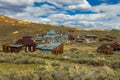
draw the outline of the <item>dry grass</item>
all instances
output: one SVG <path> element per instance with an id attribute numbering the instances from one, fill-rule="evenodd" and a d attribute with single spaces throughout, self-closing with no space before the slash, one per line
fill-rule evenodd
<path id="1" fill-rule="evenodd" d="M 0 80 L 119 80 L 120 78 L 120 61 L 119 56 L 120 54 L 119 50 L 117 53 L 116 51 L 114 55 L 105 55 L 96 53 L 96 48 L 102 44 L 103 43 L 98 42 L 93 44 L 83 44 L 72 42 L 69 44 L 65 44 L 64 50 L 65 50 L 64 54 L 58 55 L 57 56 L 49 54 L 41 53 L 43 52 L 38 51 L 31 53 L 29 53 L 21 52 L 17 54 L 13 54 L 0 52 Z M 39 35 L 41 34 L 41 30 L 43 31 L 47 31 L 51 29 L 57 30 L 58 31 L 67 32 L 70 30 L 74 30 L 74 32 L 70 32 L 70 34 L 77 35 L 95 34 L 99 37 L 102 37 L 107 34 L 105 33 L 110 33 L 110 35 L 117 37 L 116 41 L 120 40 L 120 30 L 104 31 L 92 31 L 76 30 L 72 29 L 74 28 L 64 27 L 57 27 L 54 25 L 37 24 L 33 23 L 28 23 L 22 24 L 24 23 L 19 23 L 19 21 L 5 17 L 4 20 L 9 19 L 7 20 L 11 22 L 0 21 L 0 23 L 3 23 L 0 26 L 0 51 L 2 51 L 2 44 L 6 42 L 15 43 L 15 41 L 25 35 L 30 35 L 36 37 L 34 36 Z M 12 25 L 11 23 L 12 22 L 16 25 Z M 17 31 L 20 33 L 15 33 Z"/>

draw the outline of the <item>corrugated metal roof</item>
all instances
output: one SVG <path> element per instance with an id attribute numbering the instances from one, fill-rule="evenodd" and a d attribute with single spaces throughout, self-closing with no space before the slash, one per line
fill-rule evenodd
<path id="1" fill-rule="evenodd" d="M 35 40 L 42 40 L 44 38 L 42 37 L 35 37 Z"/>
<path id="2" fill-rule="evenodd" d="M 68 35 L 64 34 L 57 34 L 55 30 L 51 30 L 47 32 L 48 33 L 44 35 L 43 38 L 43 39 L 52 40 L 68 40 Z"/>
<path id="3" fill-rule="evenodd" d="M 51 42 L 47 44 L 40 44 L 35 47 L 42 50 L 51 50 L 59 46 L 60 45 L 62 44 L 59 42 Z"/>
<path id="4" fill-rule="evenodd" d="M 89 34 L 85 36 L 88 38 L 94 38 L 98 37 L 94 34 Z"/>
<path id="5" fill-rule="evenodd" d="M 12 45 L 9 47 L 15 47 L 16 48 L 24 46 L 22 45 Z"/>
<path id="6" fill-rule="evenodd" d="M 87 34 L 89 35 L 85 35 L 88 36 L 97 36 L 94 34 Z"/>
<path id="7" fill-rule="evenodd" d="M 57 34 L 55 30 L 50 30 L 46 33 L 49 34 Z"/>

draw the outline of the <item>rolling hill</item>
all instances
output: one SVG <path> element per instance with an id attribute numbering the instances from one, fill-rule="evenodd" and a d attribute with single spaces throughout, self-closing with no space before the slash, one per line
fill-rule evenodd
<path id="1" fill-rule="evenodd" d="M 66 26 L 59 27 L 54 25 L 48 24 L 39 24 L 25 21 L 14 19 L 4 16 L 0 16 L 0 35 L 1 39 L 0 37 L 0 42 L 6 42 L 4 41 L 12 42 L 12 39 L 16 39 L 23 36 L 27 35 L 36 36 L 40 35 L 46 32 L 51 29 L 57 30 L 59 32 L 65 32 L 69 30 L 73 30 L 73 28 L 65 27 Z"/>
<path id="2" fill-rule="evenodd" d="M 36 36 L 40 36 L 42 34 L 46 33 L 48 30 L 53 29 L 57 31 L 58 32 L 67 33 L 69 32 L 70 34 L 77 35 L 95 34 L 99 36 L 99 37 L 103 36 L 107 33 L 111 33 L 109 34 L 112 35 L 116 37 L 120 37 L 119 34 L 120 36 L 120 31 L 118 30 L 87 30 L 89 29 L 85 30 L 84 30 L 80 28 L 74 28 L 66 26 L 57 26 L 49 24 L 41 24 L 30 22 L 19 20 L 11 18 L 10 18 L 6 16 L 1 15 L 0 18 L 0 43 L 8 42 L 13 43 L 19 38 L 23 36 L 28 35 L 35 37 Z"/>

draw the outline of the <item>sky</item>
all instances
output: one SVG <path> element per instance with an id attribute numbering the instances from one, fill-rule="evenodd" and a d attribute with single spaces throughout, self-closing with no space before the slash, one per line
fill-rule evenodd
<path id="1" fill-rule="evenodd" d="M 73 27 L 87 28 L 102 29 L 120 29 L 120 0 L 0 0 L 0 15 L 3 15 L 8 16 L 12 18 L 15 18 L 20 20 L 24 20 L 32 22 L 47 24 L 51 24 L 60 26 L 63 25 Z"/>

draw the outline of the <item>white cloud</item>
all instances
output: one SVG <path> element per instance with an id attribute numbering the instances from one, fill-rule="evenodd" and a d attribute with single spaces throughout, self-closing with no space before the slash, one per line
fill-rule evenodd
<path id="1" fill-rule="evenodd" d="M 85 0 L 0 0 L 0 14 L 6 15 L 11 17 L 23 20 L 27 20 L 29 21 L 41 23 L 46 23 L 58 25 L 65 25 L 75 27 L 93 28 L 113 28 L 120 29 L 120 18 L 116 15 L 119 14 L 120 14 L 120 10 L 118 9 L 120 5 L 120 4 L 110 5 L 104 4 L 97 6 L 92 6 Z M 74 15 L 66 14 L 66 10 L 69 10 L 74 12 L 74 10 L 85 11 L 92 11 L 97 13 L 95 14 L 76 14 Z M 47 2 L 52 4 L 54 5 L 44 4 L 40 6 L 36 7 L 33 6 L 35 1 L 40 2 Z M 40 16 L 48 16 L 44 18 L 40 18 Z M 60 10 L 55 8 L 60 8 Z"/>
<path id="2" fill-rule="evenodd" d="M 87 9 L 91 7 L 91 5 L 85 0 L 36 0 L 39 2 L 47 2 L 53 4 L 58 7 L 66 9 L 71 9 L 69 10 L 76 9 Z M 65 5 L 67 6 L 64 6 Z"/>
<path id="3" fill-rule="evenodd" d="M 34 0 L 0 0 L 1 5 L 2 4 L 7 4 L 8 2 L 10 6 L 10 4 L 13 5 L 27 5 L 25 4 L 29 5 L 33 4 Z"/>
<path id="4" fill-rule="evenodd" d="M 77 4 L 73 5 L 69 5 L 68 8 L 68 9 L 72 10 L 76 10 L 87 9 L 91 8 L 91 6 L 86 0 L 82 0 L 84 1 L 80 1 L 83 3 L 79 3 L 76 5 Z"/>

